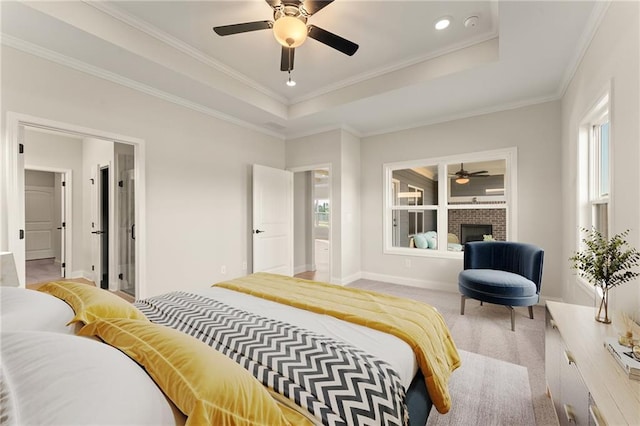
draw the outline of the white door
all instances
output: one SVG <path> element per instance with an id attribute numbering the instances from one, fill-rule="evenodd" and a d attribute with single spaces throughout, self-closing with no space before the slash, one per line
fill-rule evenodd
<path id="1" fill-rule="evenodd" d="M 54 189 L 53 187 L 46 186 L 25 186 L 25 231 L 26 241 L 25 245 L 26 253 L 26 260 L 30 260 L 50 258 L 54 257 Z"/>
<path id="2" fill-rule="evenodd" d="M 291 276 L 293 275 L 293 173 L 288 171 L 259 165 L 253 165 L 253 272 L 267 272 Z"/>

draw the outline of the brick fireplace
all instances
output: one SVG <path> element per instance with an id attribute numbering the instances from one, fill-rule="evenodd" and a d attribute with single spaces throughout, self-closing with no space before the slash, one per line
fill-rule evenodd
<path id="1" fill-rule="evenodd" d="M 477 230 L 472 229 L 473 226 L 485 226 L 484 231 L 488 230 L 491 226 L 490 232 L 495 240 L 506 241 L 506 209 L 450 209 L 448 215 L 448 232 L 456 235 L 459 239 L 461 244 L 464 244 L 462 232 L 462 226 L 467 225 L 468 230 L 472 231 L 472 235 L 483 235 L 488 233 L 477 234 L 482 231 L 478 228 Z"/>

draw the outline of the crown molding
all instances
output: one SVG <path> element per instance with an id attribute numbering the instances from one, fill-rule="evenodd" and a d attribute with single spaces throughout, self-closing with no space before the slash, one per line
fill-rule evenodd
<path id="1" fill-rule="evenodd" d="M 332 125 L 311 129 L 304 131 L 287 134 L 286 139 L 287 141 L 321 134 L 333 131 L 345 131 L 359 138 L 363 137 L 362 133 L 354 128 L 346 124 L 342 124 L 340 125 Z"/>
<path id="2" fill-rule="evenodd" d="M 207 115 L 269 136 L 284 140 L 285 136 L 281 133 L 272 131 L 226 114 L 216 110 L 157 89 L 134 80 L 124 77 L 120 75 L 55 52 L 37 45 L 0 32 L 0 40 L 1 44 L 73 69 L 117 84 L 184 107 Z"/>
<path id="3" fill-rule="evenodd" d="M 387 128 L 372 132 L 368 132 L 361 135 L 362 138 L 382 135 L 397 132 L 433 125 L 469 118 L 506 111 L 559 100 L 562 97 L 557 94 L 546 96 L 531 98 L 511 103 L 505 103 L 484 108 L 470 110 L 457 114 L 446 115 L 433 119 L 401 126 Z"/>
<path id="4" fill-rule="evenodd" d="M 560 84 L 557 93 L 559 97 L 563 97 L 580 65 L 608 9 L 612 0 L 596 1 L 593 10 L 578 43 L 579 49 L 577 49 L 569 65 L 565 70 Z"/>
<path id="5" fill-rule="evenodd" d="M 190 56 L 199 61 L 230 77 L 231 77 L 273 99 L 286 105 L 289 104 L 289 100 L 285 97 L 263 86 L 241 73 L 229 67 L 190 45 L 164 32 L 147 22 L 131 15 L 123 11 L 110 3 L 103 1 L 91 1 L 83 0 L 83 2 L 120 21 L 132 27 L 185 54 Z"/>
<path id="6" fill-rule="evenodd" d="M 381 67 L 335 83 L 293 99 L 288 104 L 293 105 L 298 103 L 307 101 L 320 96 L 325 95 L 340 89 L 359 83 L 418 64 L 429 61 L 466 48 L 494 39 L 498 38 L 497 31 L 482 36 L 473 38 L 457 44 L 435 51 L 399 62 L 389 66 Z"/>

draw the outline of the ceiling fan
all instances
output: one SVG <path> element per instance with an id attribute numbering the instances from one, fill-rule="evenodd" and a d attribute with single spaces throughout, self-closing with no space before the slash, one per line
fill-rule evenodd
<path id="1" fill-rule="evenodd" d="M 273 33 L 277 41 L 282 45 L 281 64 L 281 71 L 292 71 L 294 64 L 294 50 L 304 42 L 308 36 L 351 57 L 358 49 L 358 45 L 337 35 L 311 24 L 307 25 L 308 18 L 330 4 L 334 0 L 265 0 L 273 10 L 273 21 L 269 20 L 242 23 L 213 27 L 216 34 L 222 36 L 267 29 L 273 29 Z"/>
<path id="2" fill-rule="evenodd" d="M 468 183 L 471 177 L 485 177 L 489 176 L 486 170 L 471 172 L 463 169 L 463 163 L 460 164 L 460 170 L 449 176 L 454 177 L 457 184 L 464 184 Z"/>

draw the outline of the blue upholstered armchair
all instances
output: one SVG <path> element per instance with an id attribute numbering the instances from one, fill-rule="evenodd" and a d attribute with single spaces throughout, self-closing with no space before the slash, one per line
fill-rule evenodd
<path id="1" fill-rule="evenodd" d="M 485 302 L 503 305 L 511 310 L 511 329 L 515 331 L 515 315 L 513 306 L 529 306 L 529 318 L 533 319 L 533 307 L 539 300 L 542 276 L 544 251 L 535 245 L 515 242 L 493 241 L 480 241 L 465 244 L 464 253 L 464 270 L 460 272 L 458 279 L 461 296 L 461 315 L 464 315 L 466 297 Z"/>

